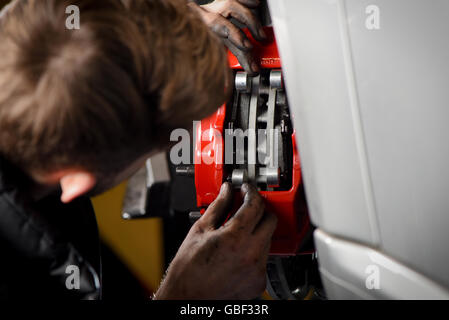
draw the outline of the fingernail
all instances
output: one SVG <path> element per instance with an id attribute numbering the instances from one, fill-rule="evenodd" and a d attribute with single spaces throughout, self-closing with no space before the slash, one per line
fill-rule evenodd
<path id="1" fill-rule="evenodd" d="M 244 42 L 244 46 L 249 49 L 253 48 L 253 46 L 251 42 L 247 39 L 245 39 Z"/>
<path id="2" fill-rule="evenodd" d="M 223 183 L 220 189 L 220 193 L 226 192 L 228 188 L 229 183 L 228 185 L 228 183 Z"/>

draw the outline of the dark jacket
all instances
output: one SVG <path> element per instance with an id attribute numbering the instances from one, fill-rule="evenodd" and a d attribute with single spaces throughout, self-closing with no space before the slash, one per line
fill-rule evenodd
<path id="1" fill-rule="evenodd" d="M 83 299 L 97 299 L 101 297 L 101 267 L 98 232 L 95 217 L 89 198 L 81 198 L 69 204 L 64 204 L 59 200 L 60 194 L 54 194 L 35 201 L 29 192 L 30 179 L 0 156 L 0 300 L 9 299 L 64 299 L 68 298 Z M 79 289 L 73 286 L 79 269 Z"/>

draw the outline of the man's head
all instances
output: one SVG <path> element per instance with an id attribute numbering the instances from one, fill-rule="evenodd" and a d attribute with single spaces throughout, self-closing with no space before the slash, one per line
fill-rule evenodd
<path id="1" fill-rule="evenodd" d="M 63 200 L 67 202 L 103 183 L 99 190 L 111 186 L 127 176 L 150 154 L 164 148 L 168 143 L 169 134 L 174 128 L 191 126 L 191 121 L 211 114 L 226 98 L 229 76 L 223 47 L 194 13 L 189 11 L 184 1 L 168 0 L 44 0 L 23 0 L 16 3 L 0 21 L 0 154 L 19 167 L 39 182 L 45 184 L 62 184 Z M 76 4 L 80 10 L 80 29 L 66 29 L 66 7 Z"/>

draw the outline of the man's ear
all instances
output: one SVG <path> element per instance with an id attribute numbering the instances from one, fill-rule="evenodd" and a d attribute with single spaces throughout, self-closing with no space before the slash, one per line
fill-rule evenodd
<path id="1" fill-rule="evenodd" d="M 97 182 L 95 176 L 91 173 L 84 171 L 78 171 L 65 174 L 60 180 L 60 185 L 62 190 L 61 201 L 64 203 L 68 203 L 81 196 L 87 193 L 94 188 Z"/>

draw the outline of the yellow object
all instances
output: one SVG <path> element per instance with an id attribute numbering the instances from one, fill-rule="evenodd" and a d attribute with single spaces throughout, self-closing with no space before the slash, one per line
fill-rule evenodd
<path id="1" fill-rule="evenodd" d="M 121 209 L 126 187 L 126 183 L 124 183 L 100 196 L 92 199 L 98 222 L 101 237 L 139 280 L 151 291 L 156 290 L 159 284 L 163 274 L 164 257 L 163 248 L 163 236 L 162 221 L 157 218 L 128 221 L 121 219 Z"/>
<path id="2" fill-rule="evenodd" d="M 262 295 L 261 298 L 263 300 L 274 300 L 268 292 L 269 291 L 265 290 Z"/>

